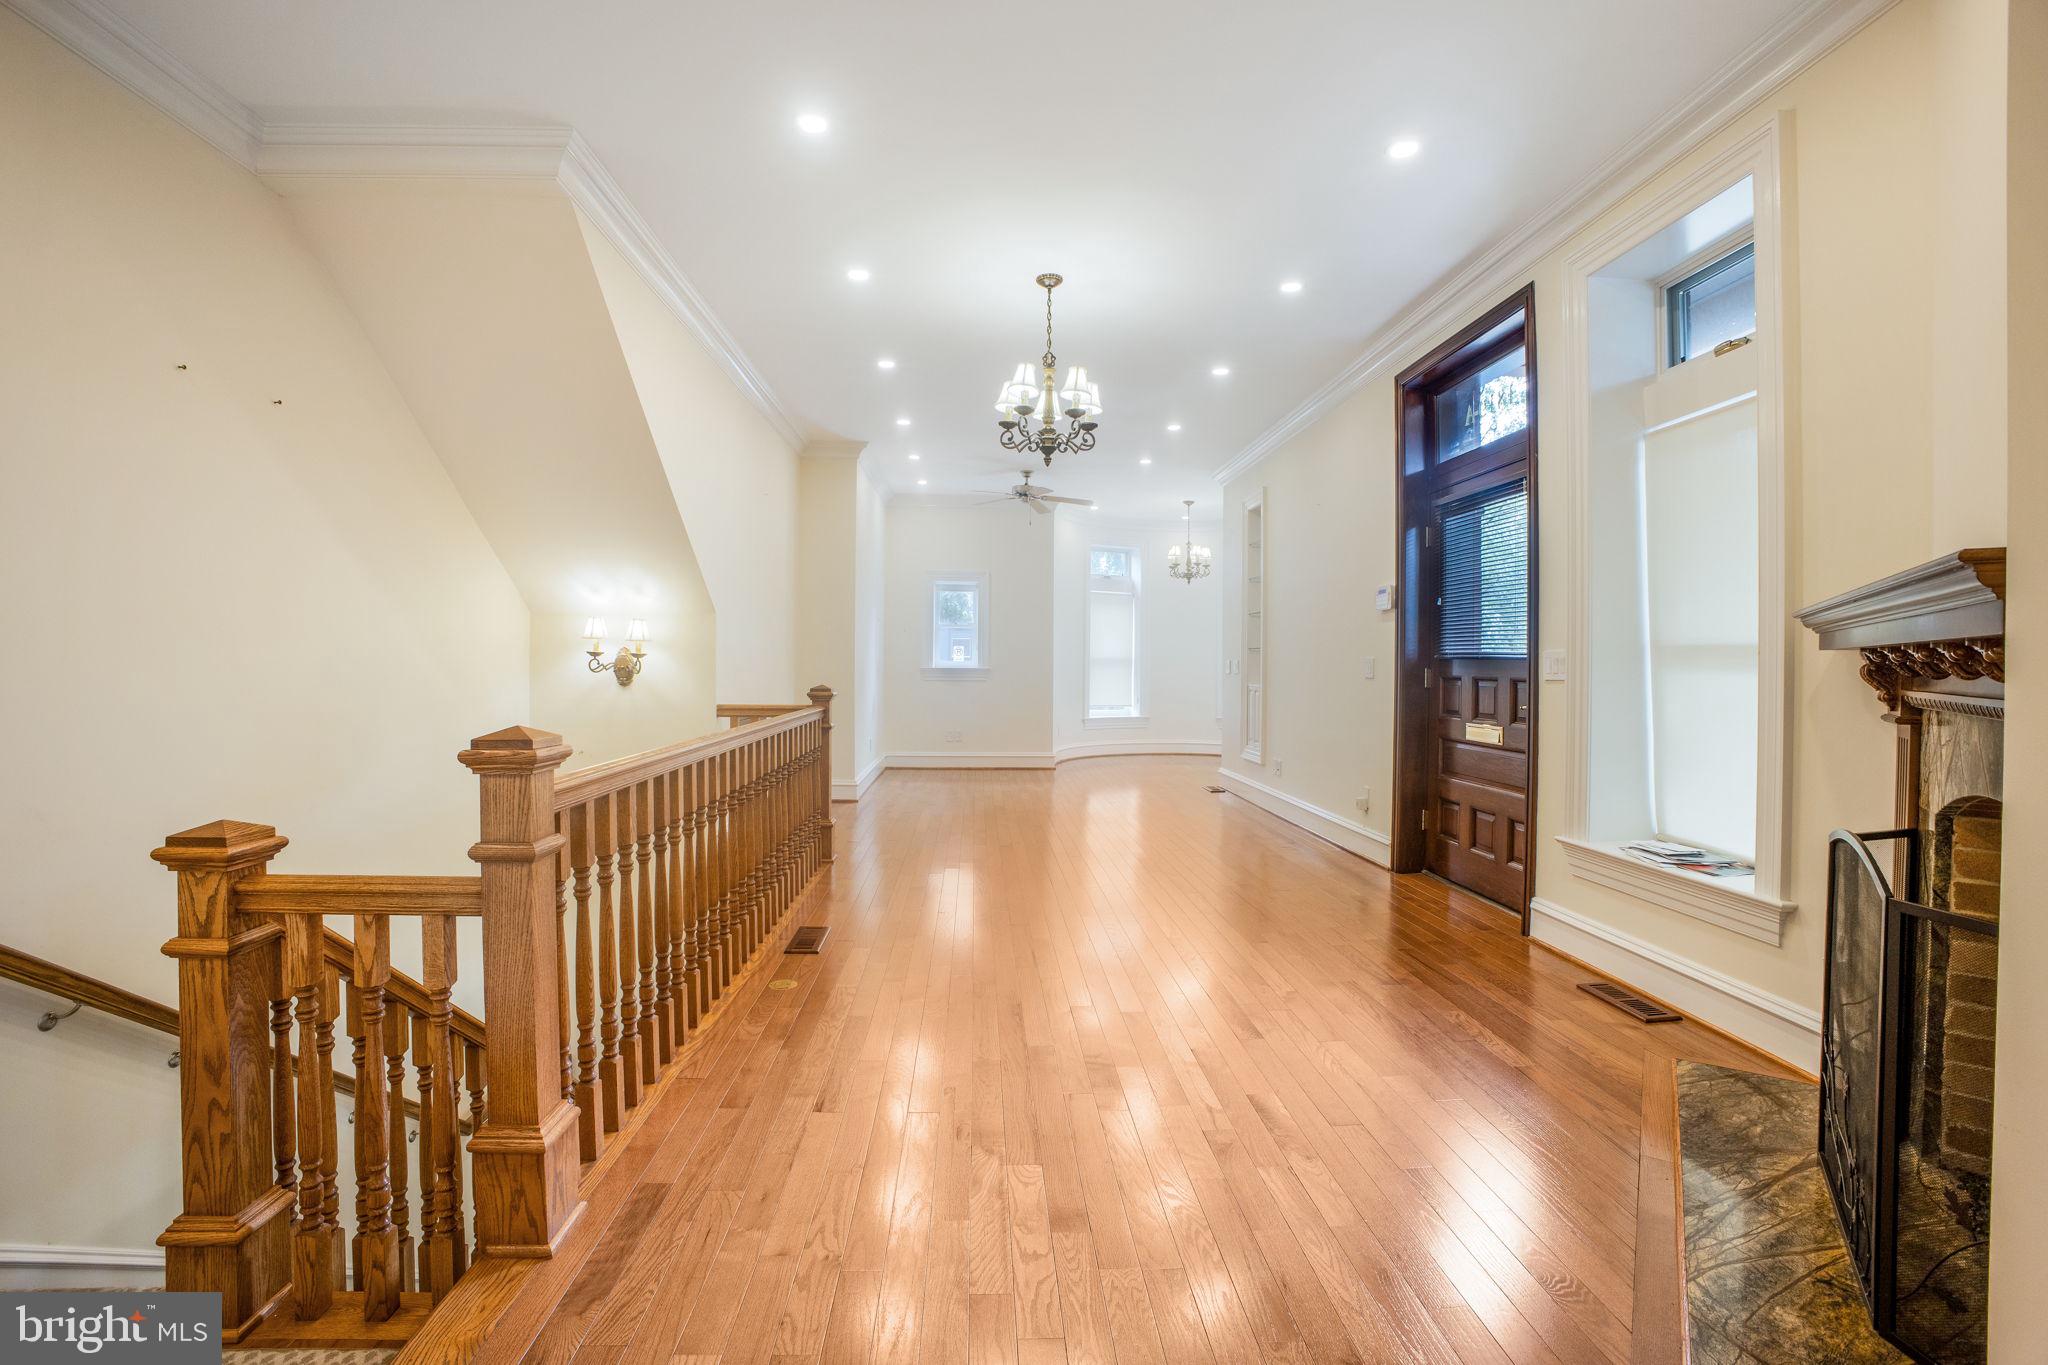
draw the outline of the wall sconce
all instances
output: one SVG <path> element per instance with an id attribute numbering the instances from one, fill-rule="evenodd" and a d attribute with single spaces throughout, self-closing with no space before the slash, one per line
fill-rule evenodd
<path id="1" fill-rule="evenodd" d="M 603 647 L 607 629 L 604 618 L 587 618 L 584 635 L 591 642 L 587 653 L 589 670 L 595 673 L 612 672 L 620 686 L 628 686 L 644 667 L 645 643 L 648 637 L 645 620 L 634 619 L 629 622 L 626 638 L 627 642 L 609 662 L 603 658 Z"/>

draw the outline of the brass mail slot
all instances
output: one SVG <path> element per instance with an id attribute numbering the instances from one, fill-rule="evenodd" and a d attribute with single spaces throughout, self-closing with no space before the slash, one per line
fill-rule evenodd
<path id="1" fill-rule="evenodd" d="M 1497 724 L 1467 721 L 1465 725 L 1465 740 L 1498 746 L 1504 743 L 1504 729 Z"/>

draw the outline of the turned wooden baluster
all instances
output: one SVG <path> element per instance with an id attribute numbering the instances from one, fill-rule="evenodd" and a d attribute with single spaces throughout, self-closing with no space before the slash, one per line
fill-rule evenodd
<path id="1" fill-rule="evenodd" d="M 299 1139 L 298 1213 L 295 1223 L 291 1264 L 297 1316 L 303 1320 L 319 1317 L 331 1305 L 333 1290 L 332 1226 L 327 1222 L 325 1174 L 327 1167 L 326 1144 L 331 1138 L 328 1117 L 332 1112 L 331 1073 L 324 1071 L 320 1040 L 326 996 L 324 985 L 327 972 L 322 921 L 315 915 L 282 916 L 286 932 L 287 976 L 292 988 L 299 1046 L 296 1123 Z M 331 1049 L 331 1018 L 324 1023 Z"/>
<path id="2" fill-rule="evenodd" d="M 473 1133 L 480 1132 L 488 1121 L 487 1059 L 484 1048 L 475 1042 L 465 1040 L 463 1047 L 465 1082 L 468 1094 L 469 1120 Z M 475 1255 L 482 1255 L 484 1245 L 484 1219 L 473 1210 L 470 1222 L 475 1240 Z M 460 1220 L 458 1212 L 458 1235 L 456 1241 L 459 1256 L 457 1271 L 458 1277 L 468 1268 L 470 1254 L 460 1235 Z M 458 1211 L 463 1207 L 460 1165 L 457 1166 L 456 1199 Z"/>
<path id="3" fill-rule="evenodd" d="M 411 1291 L 415 1286 L 413 1270 L 415 1247 L 411 1226 L 405 1093 L 406 1062 L 411 1034 L 411 1016 L 403 1006 L 393 1004 L 388 1010 L 384 1031 L 386 1064 L 388 1141 L 390 1155 L 389 1174 L 392 1216 L 398 1248 L 398 1284 L 401 1291 Z"/>
<path id="4" fill-rule="evenodd" d="M 670 773 L 650 779 L 655 905 L 656 943 L 654 971 L 657 1033 L 660 1063 L 665 1066 L 672 1060 L 682 1042 L 676 1007 L 673 934 L 676 921 L 673 904 L 674 886 L 672 871 L 671 822 L 672 801 Z"/>
<path id="5" fill-rule="evenodd" d="M 634 841 L 636 874 L 638 994 L 641 1082 L 650 1087 L 657 1081 L 665 1057 L 661 1047 L 655 967 L 658 925 L 653 858 L 653 808 L 651 783 L 643 782 L 630 787 L 632 818 L 621 838 L 631 837 Z"/>
<path id="6" fill-rule="evenodd" d="M 338 1181 L 339 1125 L 333 1058 L 336 1040 L 336 1024 L 342 1020 L 340 973 L 323 964 L 319 974 L 321 1003 L 316 1023 L 314 1048 L 317 1064 L 317 1084 L 315 1090 L 319 1103 L 318 1119 L 324 1130 L 321 1151 L 322 1216 L 326 1232 L 324 1244 L 328 1259 L 327 1276 L 332 1289 L 345 1286 L 349 1243 L 342 1230 Z M 320 954 L 324 963 L 324 929 Z"/>
<path id="7" fill-rule="evenodd" d="M 683 875 L 684 887 L 684 940 L 687 1024 L 693 1033 L 699 1026 L 708 1005 L 705 987 L 706 940 L 702 925 L 705 867 L 703 826 L 705 815 L 703 807 L 704 764 L 690 764 L 681 775 L 685 810 Z"/>
<path id="8" fill-rule="evenodd" d="M 275 1184 L 282 1189 L 296 1192 L 298 1163 L 294 1084 L 295 1070 L 292 1042 L 294 995 L 287 933 L 284 948 L 276 954 L 277 970 L 270 1003 L 272 1114 Z M 288 930 L 288 917 L 280 917 L 280 928 Z"/>
<path id="9" fill-rule="evenodd" d="M 734 853 L 736 814 L 736 755 L 728 750 L 716 759 L 718 774 L 717 820 L 714 829 L 717 899 L 713 910 L 714 954 L 717 966 L 714 978 L 714 999 L 722 998 L 733 974 L 731 926 L 732 912 L 732 891 L 735 879 Z"/>
<path id="10" fill-rule="evenodd" d="M 422 918 L 422 981 L 428 1000 L 428 1012 L 422 1024 L 424 1047 L 416 1045 L 422 1114 L 421 1153 L 422 1221 L 421 1278 L 437 1302 L 453 1288 L 459 1270 L 461 1237 L 459 1120 L 456 1077 L 460 1065 L 452 1030 L 452 987 L 456 977 L 457 953 L 456 920 L 452 916 L 432 915 Z"/>
<path id="11" fill-rule="evenodd" d="M 612 813 L 612 799 L 609 795 L 595 797 L 590 804 L 591 833 L 594 838 L 599 900 L 599 945 L 598 950 L 599 994 L 602 1010 L 602 1049 L 599 1067 L 604 1132 L 618 1132 L 624 1120 L 622 1038 L 617 968 L 617 912 L 615 900 L 616 831 Z"/>
<path id="12" fill-rule="evenodd" d="M 746 747 L 746 796 L 744 862 L 746 872 L 738 922 L 741 946 L 740 956 L 742 963 L 751 961 L 756 947 L 761 914 L 764 865 L 762 846 L 765 828 L 768 740 L 758 739 Z"/>
<path id="13" fill-rule="evenodd" d="M 632 787 L 612 794 L 613 836 L 618 858 L 618 964 L 620 1031 L 619 1039 L 621 1106 L 628 1113 L 639 1105 L 641 1096 L 641 1031 L 636 883 L 637 867 Z"/>
<path id="14" fill-rule="evenodd" d="M 606 1130 L 598 1067 L 600 1044 L 597 1032 L 597 989 L 595 977 L 594 920 L 596 912 L 592 904 L 593 862 L 590 805 L 582 802 L 568 811 L 569 857 L 573 879 L 576 921 L 575 948 L 577 1047 L 577 1066 L 573 1098 L 578 1108 L 579 1155 L 584 1162 L 597 1160 Z"/>
<path id="15" fill-rule="evenodd" d="M 558 812 L 555 817 L 555 832 L 561 839 L 555 866 L 556 905 L 557 1023 L 560 1045 L 560 1094 L 565 1101 L 574 1102 L 573 1035 L 571 1029 L 571 960 L 567 951 L 567 918 L 570 880 L 569 851 L 565 817 Z"/>
<path id="16" fill-rule="evenodd" d="M 363 1314 L 369 1322 L 383 1322 L 397 1309 L 400 1289 L 399 1240 L 393 1216 L 391 1121 L 385 1084 L 386 995 L 389 979 L 389 918 L 381 915 L 354 916 L 353 996 L 358 1016 L 356 1091 L 357 1178 L 359 1219 L 355 1247 L 358 1286 L 363 1294 Z"/>

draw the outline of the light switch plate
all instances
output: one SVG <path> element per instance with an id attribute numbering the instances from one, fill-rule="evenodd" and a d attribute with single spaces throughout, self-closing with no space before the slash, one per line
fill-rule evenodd
<path id="1" fill-rule="evenodd" d="M 1376 676 L 1376 661 L 1375 657 L 1367 656 L 1363 662 L 1363 678 L 1370 680 Z"/>
<path id="2" fill-rule="evenodd" d="M 1542 677 L 1544 681 L 1561 681 L 1566 679 L 1565 651 L 1556 649 L 1543 651 L 1541 656 L 1542 668 Z"/>

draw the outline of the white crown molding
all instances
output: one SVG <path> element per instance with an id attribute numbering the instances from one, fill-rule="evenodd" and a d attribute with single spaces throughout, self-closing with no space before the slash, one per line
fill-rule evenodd
<path id="1" fill-rule="evenodd" d="M 262 137 L 262 123 L 249 108 L 119 16 L 92 0 L 4 0 L 7 6 L 124 87 L 149 102 L 241 166 L 253 169 L 256 149 Z"/>
<path id="2" fill-rule="evenodd" d="M 1229 769 L 1218 767 L 1219 782 L 1228 791 L 1273 815 L 1347 851 L 1383 867 L 1390 866 L 1391 850 L 1388 836 Z"/>
<path id="3" fill-rule="evenodd" d="M 790 412 L 665 249 L 584 139 L 572 128 L 556 126 L 407 123 L 387 120 L 268 121 L 95 0 L 1 0 L 66 47 L 252 172 L 277 180 L 429 177 L 543 182 L 558 188 L 589 218 L 714 359 L 793 451 L 805 443 L 804 425 Z"/>
<path id="4" fill-rule="evenodd" d="M 1530 935 L 1535 941 L 1680 1010 L 1783 1062 L 1813 1073 L 1819 1065 L 1821 1014 L 1541 897 L 1530 901 Z"/>
<path id="5" fill-rule="evenodd" d="M 1525 224 L 1487 247 L 1417 299 L 1373 335 L 1360 355 L 1211 476 L 1221 485 L 1238 478 L 1374 378 L 1415 355 L 1465 321 L 1469 315 L 1505 296 L 1539 261 L 1628 194 L 1837 47 L 1891 7 L 1898 0 L 1805 0 L 1683 101 L 1645 129 Z"/>

